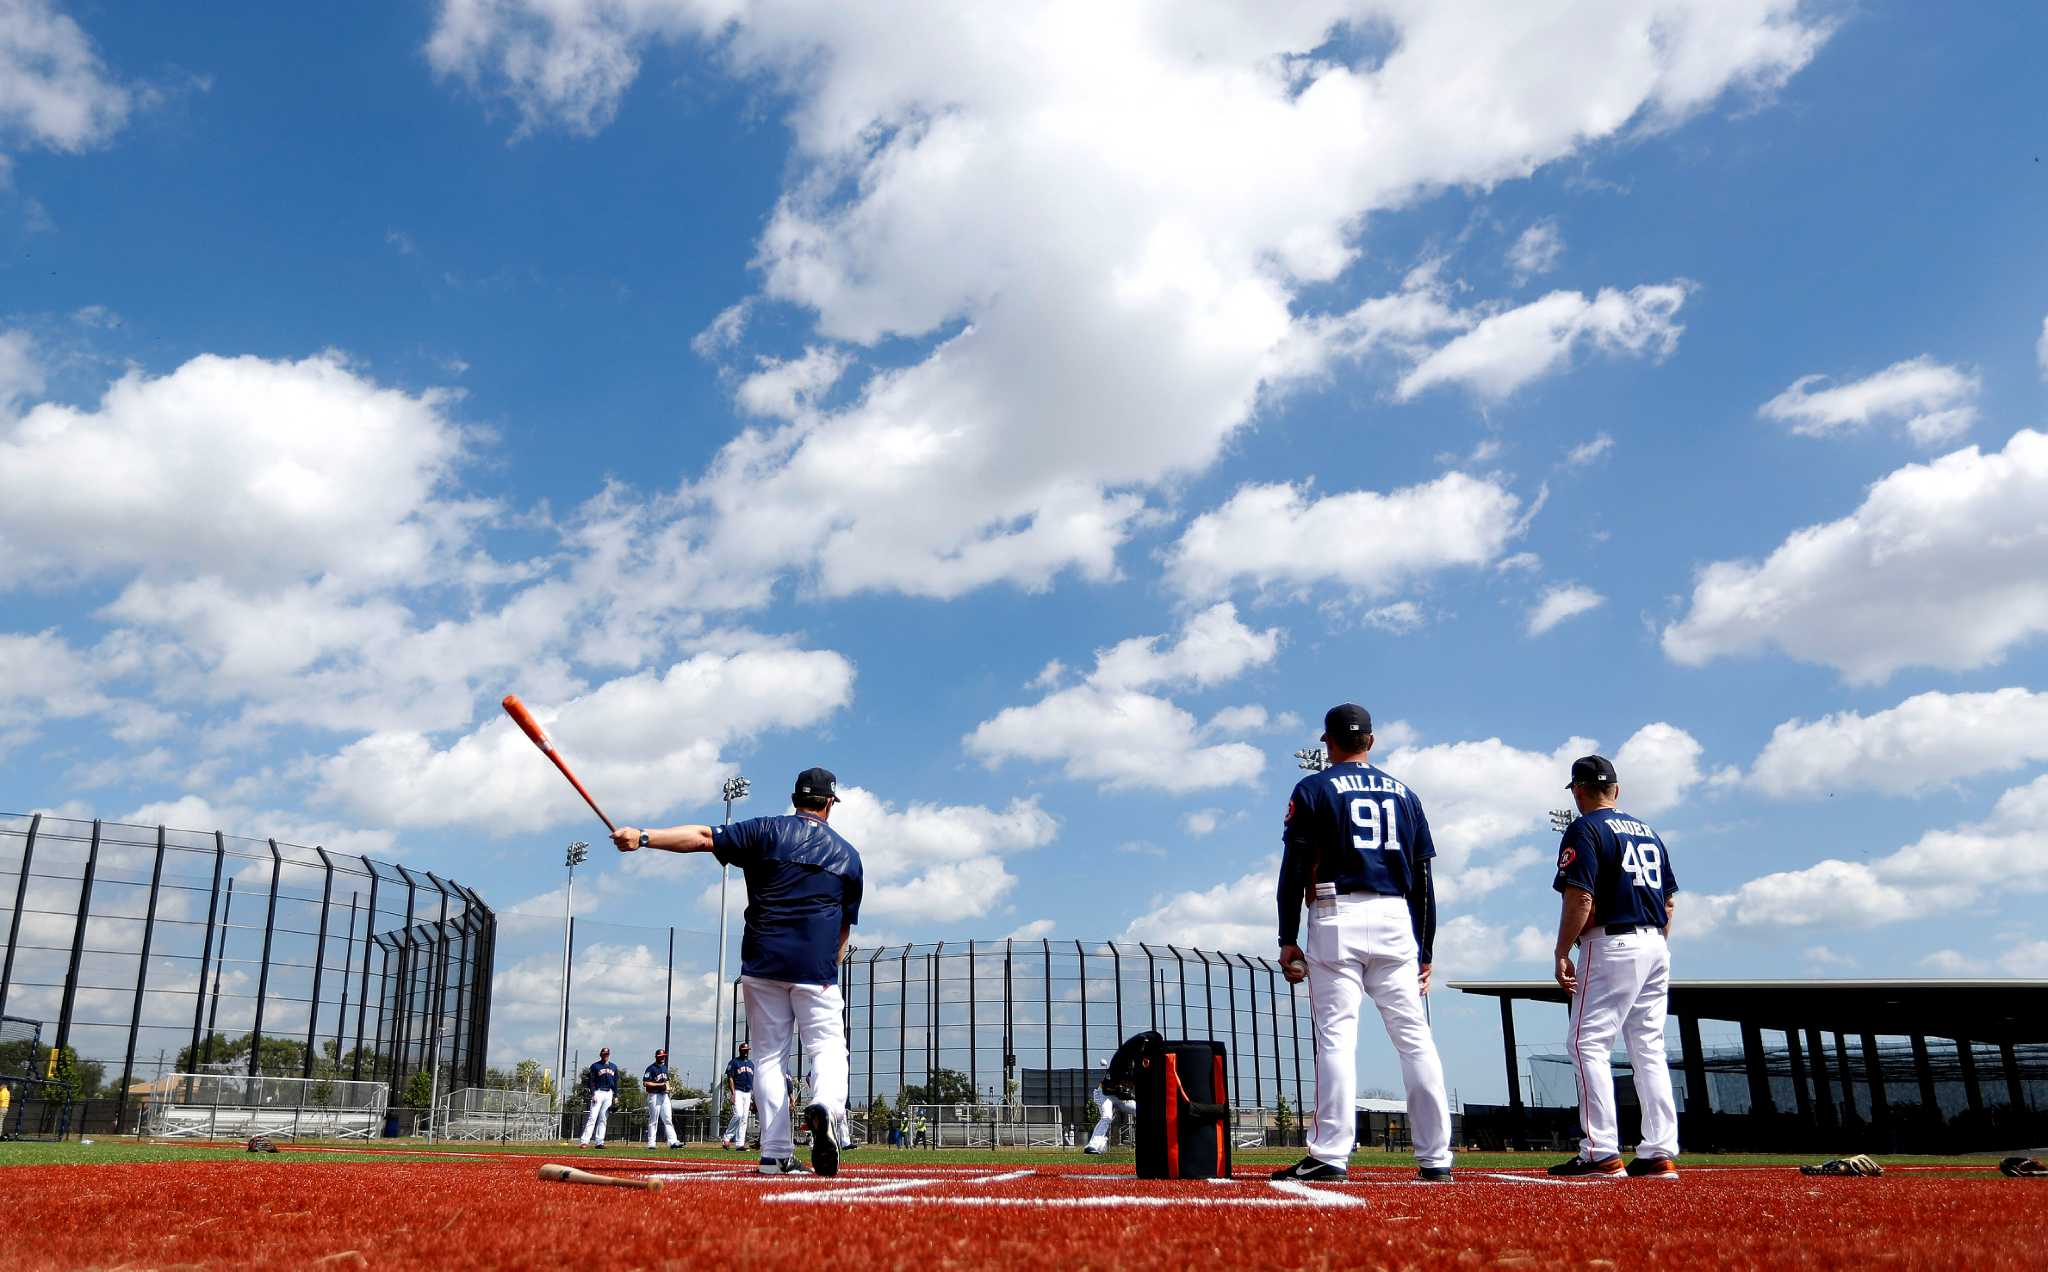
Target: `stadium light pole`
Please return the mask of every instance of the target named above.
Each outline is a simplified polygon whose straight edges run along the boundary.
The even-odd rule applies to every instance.
[[[714,995],[714,1051],[709,1076],[711,1087],[712,1132],[717,1132],[722,1124],[722,1088],[719,1083],[723,1071],[725,1044],[723,1030],[725,1016],[721,1000],[726,985],[727,905],[728,867],[721,864],[720,914],[717,961],[717,980]],[[722,795],[725,807],[724,824],[730,824],[732,805],[746,798],[750,790],[750,780],[736,774],[723,782]]]
[[[566,1107],[567,1034],[569,1023],[569,980],[570,974],[574,868],[588,859],[588,843],[575,841],[567,846],[565,858],[566,870],[564,948],[558,1040],[558,1061],[555,1084],[559,1107]]]
[[[1298,767],[1307,772],[1319,772],[1328,766],[1325,753],[1322,748],[1304,748],[1294,752]]]

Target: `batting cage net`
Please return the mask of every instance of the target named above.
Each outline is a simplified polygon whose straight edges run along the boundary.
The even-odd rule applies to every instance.
[[[502,1142],[551,1140],[560,1137],[559,1120],[549,1093],[471,1087],[449,1093],[441,1101],[435,1113],[436,1133],[440,1138],[463,1141],[495,1141]]]
[[[47,1060],[41,1041],[43,1022],[16,1016],[0,1016],[0,1140],[30,1140],[63,1138],[71,1123],[72,1101],[70,1087],[45,1080]]]
[[[285,1138],[370,1139],[382,1133],[389,1088],[381,1082],[182,1073],[169,1075],[155,1082],[145,1101],[138,1130],[142,1135],[163,1138],[243,1138],[257,1135]]]

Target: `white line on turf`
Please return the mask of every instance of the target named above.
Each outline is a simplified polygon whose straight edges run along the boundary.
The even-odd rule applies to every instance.
[[[1318,1205],[1339,1208],[1368,1206],[1369,1202],[1341,1193],[1317,1189],[1305,1182],[1292,1180],[1269,1180],[1269,1186],[1276,1191],[1308,1199]]]

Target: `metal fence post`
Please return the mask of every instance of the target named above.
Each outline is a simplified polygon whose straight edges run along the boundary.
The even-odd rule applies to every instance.
[[[1226,970],[1226,981],[1230,1007],[1231,1043],[1230,1041],[1232,1104],[1241,1104],[1241,1066],[1239,1062],[1239,1046],[1241,1035],[1238,1025],[1238,1010],[1235,983],[1235,968],[1227,954],[1218,954]]]
[[[1088,987],[1086,974],[1085,953],[1081,941],[1075,941],[1079,971],[1080,992],[1079,996],[1082,1043],[1081,1047],[1082,1055],[1081,1061],[1084,1071],[1092,1071],[1092,1062],[1088,1053],[1092,1044],[1089,1037],[1087,1019]]]
[[[344,965],[341,976],[341,992],[335,1025],[335,1066],[338,1073],[343,1059],[343,1048],[349,1002],[350,982],[354,969],[354,932],[357,914],[358,898],[356,891],[351,889],[349,922],[344,941]]]
[[[1250,1001],[1249,1005],[1252,1027],[1252,1062],[1251,1069],[1254,1080],[1254,1107],[1263,1107],[1263,1094],[1259,1039],[1258,1008],[1256,972],[1248,956],[1239,953],[1238,958],[1247,972],[1247,984]]]
[[[1116,1028],[1116,1043],[1120,1046],[1125,1036],[1124,1030],[1120,952],[1113,941],[1107,944],[1113,959],[1113,982]]]
[[[1301,1072],[1300,1019],[1296,983],[1289,981],[1288,987],[1296,1108],[1298,1113],[1303,1105],[1302,1078]],[[1517,1119],[1517,1135],[1521,1123]]]
[[[249,1074],[254,1077],[260,1074],[260,1050],[275,923],[276,909],[281,873],[281,855],[274,839],[266,840],[273,857],[273,873],[269,891],[254,1019],[251,1035]]]
[[[0,1013],[4,1013],[8,995],[25,904],[25,898],[32,867],[34,850],[42,818],[40,813],[32,815],[25,840],[4,959],[4,964],[0,964]]]
[[[117,1134],[125,1124],[125,1114],[133,1078],[133,1067],[141,1014],[146,988],[151,948],[166,849],[166,830],[159,824],[156,850],[138,965],[136,985],[116,1117]]]
[[[898,1052],[898,1095],[900,1100],[902,1090],[906,1083],[907,1036],[908,1024],[907,969],[911,946],[906,942],[899,964],[899,1025],[897,1031],[899,1043]]]
[[[863,1108],[871,1110],[874,1102],[875,1090],[874,1042],[876,1030],[876,1020],[874,1000],[875,984],[877,978],[875,965],[882,952],[882,947],[877,946],[868,959],[866,991],[867,995],[867,1098]],[[874,1142],[874,1129],[871,1124],[868,1131],[868,1142]]]
[[[1053,971],[1049,939],[1041,939],[1043,957],[1045,1024],[1044,1047],[1048,1102],[1052,1102],[1053,1037],[1052,988]]]
[[[1178,948],[1169,943],[1168,948],[1176,961],[1177,988],[1176,992],[1179,999],[1181,1020],[1181,1034],[1184,1039],[1189,1036],[1189,1029],[1184,960]]]
[[[413,927],[417,921],[416,914],[417,883],[410,872],[402,865],[394,865],[407,889],[406,912],[397,996],[395,1001],[396,1017],[392,1024],[392,1056],[389,1081],[394,1091],[401,1087],[401,1077],[409,1057],[413,991],[412,980],[416,973],[416,961],[413,956]]]
[[[368,998],[369,963],[376,920],[376,907],[380,880],[374,867],[367,858],[359,857],[370,878],[370,892],[365,913],[361,967],[359,974],[356,1039],[351,1068],[351,1080],[360,1080]],[[373,1061],[373,1077],[376,1067]]]
[[[302,1068],[302,1079],[310,1079],[314,1057],[317,1049],[317,1033],[324,968],[324,956],[328,931],[328,913],[332,897],[333,866],[323,846],[316,846],[314,850],[321,860],[323,868],[323,892],[316,944],[316,955],[310,1004],[305,1057]]]
[[[434,962],[429,974],[431,1019],[424,1057],[434,1071],[434,1079],[437,1083],[441,1059],[439,1045],[445,1011],[449,956],[448,917],[449,892],[443,882],[431,871],[425,871],[426,877],[440,894],[440,905],[431,945],[434,955]],[[452,1057],[448,1063],[452,1070],[456,1061]]]
[[[978,1079],[977,991],[978,971],[976,952],[976,942],[970,938],[968,954],[968,1037],[970,1090],[977,1099],[980,1094]]]
[[[67,1046],[75,1005],[76,992],[90,912],[90,899],[94,885],[101,832],[101,820],[93,820],[88,856],[82,882],[65,986],[61,999],[54,1043],[55,1054],[61,1055]]]
[[[671,1048],[672,1025],[673,962],[675,938],[675,930],[672,924],[668,930],[667,975],[665,986],[663,1049],[666,1053]]]
[[[1147,943],[1139,941],[1139,947],[1146,959],[1146,972],[1149,1028],[1155,1031],[1159,1029],[1159,1014],[1161,1005],[1158,1000],[1158,981],[1154,956]]]
[[[212,889],[202,950],[202,961],[195,993],[195,1009],[191,1047],[186,1066],[188,1070],[197,1070],[201,1051],[201,1031],[205,1020],[207,1004],[207,977],[212,956],[214,927],[220,899],[224,852],[224,840],[220,832],[215,831],[216,853],[212,878]],[[187,1097],[191,1094],[188,1080]]]

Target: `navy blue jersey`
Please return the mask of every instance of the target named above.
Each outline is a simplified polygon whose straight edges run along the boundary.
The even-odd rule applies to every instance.
[[[647,1067],[643,1075],[643,1086],[647,1091],[655,1093],[665,1093],[668,1085],[669,1069],[665,1063],[657,1061]]]
[[[754,1071],[753,1061],[748,1057],[737,1057],[728,1063],[726,1074],[734,1091],[740,1093],[750,1093],[753,1085]]]
[[[1646,825],[1615,809],[1600,809],[1577,818],[1565,831],[1560,847],[1554,889],[1561,893],[1570,887],[1587,892],[1593,899],[1593,924],[1629,924],[1661,928],[1667,924],[1667,901],[1679,891],[1670,857],[1660,837]]]
[[[1311,884],[1332,884],[1339,893],[1364,893],[1413,898],[1423,863],[1435,856],[1434,843],[1418,797],[1405,785],[1370,764],[1346,761],[1305,777],[1293,788],[1283,830],[1284,853],[1278,893],[1280,944],[1297,944],[1304,889]]]
[[[587,1082],[591,1090],[616,1092],[619,1073],[617,1066],[607,1060],[600,1060],[589,1067],[587,1074]]]
[[[743,868],[748,894],[742,949],[742,975],[819,986],[836,984],[841,927],[856,924],[864,885],[859,852],[819,817],[794,814],[753,819],[713,828],[712,852],[721,863]]]

